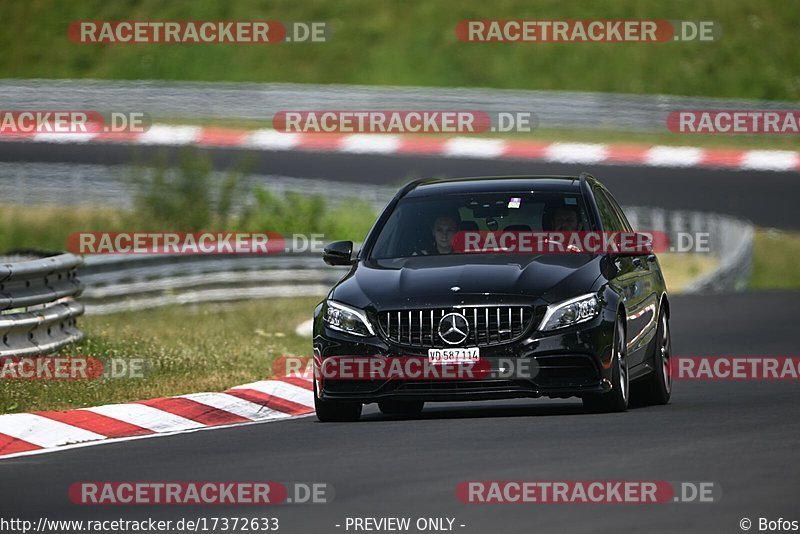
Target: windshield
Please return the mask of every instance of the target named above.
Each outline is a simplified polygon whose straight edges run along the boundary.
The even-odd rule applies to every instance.
[[[453,247],[453,239],[457,232],[490,231],[576,231],[593,229],[580,193],[566,192],[535,192],[501,192],[449,195],[445,197],[407,197],[400,200],[385,225],[381,228],[370,256],[373,260],[400,258],[425,255],[462,254]]]

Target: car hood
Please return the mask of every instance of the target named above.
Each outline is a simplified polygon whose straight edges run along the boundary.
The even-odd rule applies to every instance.
[[[553,302],[591,291],[594,283],[600,275],[600,257],[583,254],[556,255],[487,257],[441,256],[419,257],[361,262],[347,275],[331,293],[330,298],[362,308],[370,307],[380,310],[414,307],[451,306],[457,304],[530,302],[540,298],[547,302]]]

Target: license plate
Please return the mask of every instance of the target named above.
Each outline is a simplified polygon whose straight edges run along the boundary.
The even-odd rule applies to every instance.
[[[430,364],[443,364],[469,362],[476,362],[480,360],[480,349],[476,347],[474,348],[431,349],[428,350],[428,359]]]

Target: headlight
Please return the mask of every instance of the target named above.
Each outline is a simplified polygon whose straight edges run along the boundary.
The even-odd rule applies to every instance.
[[[375,333],[371,325],[364,312],[355,308],[349,307],[334,301],[328,300],[326,304],[326,308],[323,319],[325,324],[331,329],[359,336],[374,336]]]
[[[590,320],[595,317],[600,313],[601,305],[600,300],[597,294],[592,293],[549,306],[540,326],[539,331],[549,331],[574,325]]]

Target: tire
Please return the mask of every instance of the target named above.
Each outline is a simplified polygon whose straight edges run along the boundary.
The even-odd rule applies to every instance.
[[[363,404],[359,402],[338,402],[324,401],[317,396],[317,384],[315,379],[314,384],[314,402],[317,419],[321,422],[354,422],[359,420],[362,412]]]
[[[653,358],[653,372],[643,379],[635,384],[638,400],[647,405],[665,405],[670,401],[672,385],[671,362],[671,337],[668,318],[663,309],[660,313]]]
[[[407,401],[388,400],[384,401],[379,401],[378,406],[381,412],[386,415],[416,415],[422,412],[424,405],[424,401]]]
[[[593,395],[588,395],[583,398],[584,409],[591,413],[609,413],[626,411],[628,406],[630,394],[630,384],[626,358],[626,347],[625,330],[619,317],[615,325],[615,330],[613,342],[612,365],[612,389],[606,393]]]

